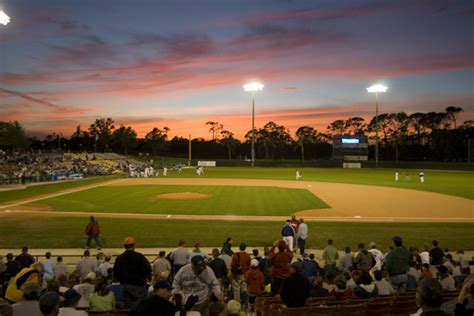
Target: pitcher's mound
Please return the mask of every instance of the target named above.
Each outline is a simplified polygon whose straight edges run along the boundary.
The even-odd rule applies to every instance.
[[[161,194],[156,197],[159,199],[169,199],[182,200],[197,199],[201,199],[208,198],[211,196],[207,194],[196,193],[192,192],[179,192],[177,193],[173,193]]]

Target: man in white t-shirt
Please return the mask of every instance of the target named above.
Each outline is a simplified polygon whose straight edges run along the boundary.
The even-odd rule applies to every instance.
[[[376,248],[376,243],[372,241],[369,245],[370,249],[367,251],[371,253],[374,258],[376,263],[375,264],[373,268],[376,271],[382,270],[381,269],[384,257],[381,251]]]

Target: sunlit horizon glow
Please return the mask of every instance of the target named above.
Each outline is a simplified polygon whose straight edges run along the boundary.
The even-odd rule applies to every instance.
[[[448,105],[465,109],[458,117],[460,124],[474,117],[472,85],[474,64],[474,30],[471,25],[474,2],[434,0],[427,2],[410,0],[373,2],[361,0],[319,1],[291,1],[269,0],[269,5],[262,5],[257,1],[243,0],[213,1],[171,1],[121,0],[112,4],[108,1],[2,0],[2,8],[15,20],[6,27],[0,27],[0,121],[20,121],[29,136],[43,137],[53,133],[70,137],[79,125],[85,131],[98,118],[112,118],[117,126],[131,126],[141,138],[154,128],[170,127],[169,138],[176,136],[211,139],[212,135],[205,123],[209,121],[218,122],[242,141],[250,128],[251,112],[248,92],[241,87],[250,81],[257,80],[265,84],[258,92],[258,105],[255,109],[255,128],[261,128],[270,121],[288,127],[292,136],[300,126],[310,126],[323,133],[332,121],[358,117],[364,118],[367,124],[373,117],[373,99],[366,89],[375,82],[389,87],[383,98],[382,113],[444,112]]]

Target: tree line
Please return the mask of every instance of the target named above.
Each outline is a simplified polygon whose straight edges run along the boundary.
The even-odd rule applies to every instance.
[[[472,119],[459,124],[458,119],[459,113],[464,110],[459,107],[447,107],[444,112],[414,113],[408,116],[405,112],[379,114],[378,119],[378,128],[380,151],[380,159],[395,160],[467,161],[468,152],[468,140],[474,138],[474,125]],[[169,127],[155,127],[142,138],[138,137],[134,129],[130,126],[121,125],[116,127],[113,118],[99,118],[86,129],[77,126],[73,134],[68,138],[60,134],[49,134],[43,140],[36,137],[28,138],[20,122],[0,122],[0,147],[9,149],[18,147],[48,150],[63,150],[97,152],[114,152],[126,154],[148,153],[155,156],[178,156],[187,157],[189,139],[177,136],[168,139]],[[310,126],[302,126],[297,129],[293,137],[287,127],[270,121],[260,128],[255,128],[256,159],[294,159],[307,160],[330,159],[332,155],[332,136],[337,135],[368,135],[372,143],[375,141],[376,117],[367,122],[362,117],[351,117],[337,120],[328,125],[324,131],[319,131]],[[211,139],[197,138],[192,139],[192,148],[193,158],[236,159],[250,158],[250,147],[252,136],[252,129],[246,133],[243,142],[235,138],[234,133],[224,128],[223,124],[213,121],[209,121],[204,124],[209,128]],[[369,146],[369,158],[373,157],[373,146]]]

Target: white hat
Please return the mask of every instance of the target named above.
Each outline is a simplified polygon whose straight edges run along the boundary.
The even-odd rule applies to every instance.
[[[87,274],[85,279],[91,279],[89,280],[94,281],[96,277],[96,274],[93,272],[91,272]]]
[[[240,313],[240,309],[241,307],[239,302],[235,300],[230,300],[227,304],[227,312],[230,314],[236,314]]]
[[[256,259],[252,259],[250,264],[252,268],[253,267],[258,267],[259,263],[260,262]]]

